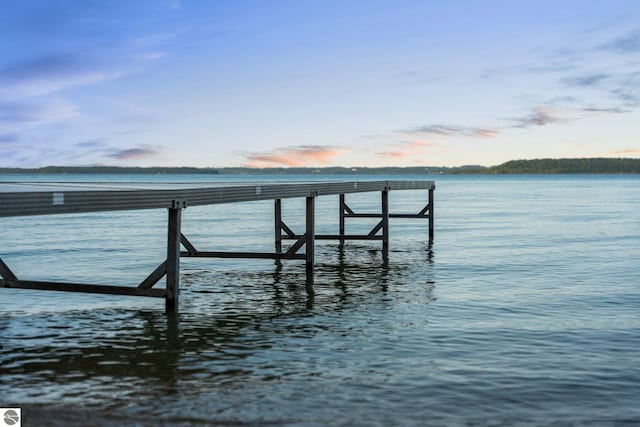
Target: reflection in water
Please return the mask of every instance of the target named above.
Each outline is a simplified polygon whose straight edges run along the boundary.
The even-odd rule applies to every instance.
[[[123,403],[145,407],[146,402],[176,395],[181,399],[221,391],[225,388],[320,373],[291,360],[290,351],[308,346],[309,358],[322,357],[322,345],[312,343],[315,338],[328,334],[337,336],[362,336],[370,320],[368,311],[385,310],[402,300],[416,298],[414,286],[403,296],[405,283],[416,280],[416,270],[429,276],[428,264],[418,262],[406,253],[386,255],[367,246],[350,245],[347,250],[337,246],[320,246],[322,263],[316,265],[315,283],[307,283],[303,264],[289,263],[254,269],[233,268],[222,271],[202,269],[207,263],[193,263],[183,268],[180,313],[168,316],[161,310],[116,309],[96,311],[75,311],[0,319],[4,325],[0,357],[3,382],[12,384],[12,396],[21,402],[61,401],[106,408],[121,407]],[[433,285],[422,288],[420,298],[427,303],[432,300]],[[359,357],[347,351],[342,356],[347,364],[350,357]],[[427,261],[432,263],[433,253],[429,247]],[[309,285],[314,285],[315,292],[308,292]],[[341,320],[351,316],[349,323]]]

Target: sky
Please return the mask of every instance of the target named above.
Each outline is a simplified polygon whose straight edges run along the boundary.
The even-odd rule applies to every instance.
[[[133,0],[3,0],[0,10],[0,167],[80,166],[91,165],[224,167],[421,166],[497,165],[509,160],[558,157],[640,157],[640,4],[637,0],[575,1],[287,0]]]

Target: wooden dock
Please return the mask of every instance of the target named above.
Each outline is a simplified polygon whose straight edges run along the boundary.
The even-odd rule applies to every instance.
[[[335,240],[343,243],[347,240],[380,240],[383,252],[389,249],[389,218],[418,218],[428,220],[428,238],[432,240],[434,231],[434,181],[393,180],[389,181],[357,181],[270,183],[251,184],[226,182],[199,183],[90,183],[0,182],[0,217],[82,213],[109,211],[152,209],[168,209],[166,259],[137,286],[112,286],[92,284],[21,280],[2,259],[2,249],[0,248],[0,287],[160,297],[165,299],[167,312],[177,311],[179,296],[180,257],[231,258],[257,258],[278,260],[300,260],[305,262],[308,282],[312,283],[314,267],[314,241],[319,240]],[[204,251],[195,247],[181,231],[181,214],[183,209],[196,206],[254,201],[274,200],[274,252],[242,252]],[[318,196],[339,196],[338,233],[329,235],[315,234],[315,201]],[[389,192],[399,190],[422,190],[428,190],[428,199],[424,208],[417,213],[389,213]],[[282,221],[282,198],[306,198],[304,233],[296,233]],[[346,204],[346,194],[367,192],[381,192],[381,213],[357,213]],[[346,218],[380,218],[378,222],[368,234],[356,235],[345,234]],[[153,288],[163,277],[166,281],[164,289]],[[294,241],[289,247],[283,249],[283,240]]]

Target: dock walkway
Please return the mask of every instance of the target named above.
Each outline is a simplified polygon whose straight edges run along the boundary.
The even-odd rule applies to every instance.
[[[180,257],[230,258],[258,258],[280,260],[305,260],[307,277],[312,279],[314,267],[314,240],[336,240],[342,243],[346,240],[381,240],[383,252],[388,250],[389,236],[389,218],[419,218],[428,220],[428,238],[432,240],[434,231],[434,182],[423,180],[391,180],[387,181],[355,181],[260,183],[253,184],[228,182],[186,183],[150,183],[32,182],[0,182],[0,217],[84,213],[110,211],[154,209],[167,209],[167,258],[137,286],[116,286],[25,280],[20,280],[2,259],[2,246],[0,246],[0,287],[161,297],[165,299],[167,312],[178,310]],[[240,252],[202,251],[196,248],[181,231],[181,213],[184,208],[196,206],[254,201],[274,200],[274,252]],[[331,235],[315,234],[315,200],[318,196],[339,195],[339,233]],[[389,196],[391,190],[428,190],[427,205],[417,213],[389,213]],[[282,221],[282,198],[306,198],[306,222],[304,233],[297,234]],[[346,193],[381,192],[381,213],[356,213],[346,204]],[[345,218],[380,218],[378,222],[368,234],[358,235],[345,234]],[[162,278],[166,279],[165,289],[153,288]],[[293,240],[293,244],[284,251],[282,240]],[[12,242],[2,242],[6,246]]]

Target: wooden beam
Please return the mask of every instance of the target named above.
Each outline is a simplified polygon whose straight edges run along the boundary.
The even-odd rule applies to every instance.
[[[17,278],[13,272],[10,269],[3,261],[0,257],[0,275],[3,279],[8,280],[17,280]]]
[[[315,237],[315,196],[308,196],[306,199],[306,220],[305,243],[306,269],[307,279],[313,278],[315,257],[314,251]]]
[[[165,304],[167,313],[177,312],[179,299],[179,284],[180,262],[181,220],[181,208],[168,208],[167,252],[166,267],[166,281]]]
[[[244,259],[242,258],[251,259],[306,259],[304,254],[289,253],[253,252],[239,252],[217,251],[200,251],[195,254],[191,254],[183,251],[180,255],[184,257],[203,258],[223,258]]]
[[[428,222],[429,224],[429,241],[432,241],[434,236],[434,189],[428,189],[429,195],[428,214],[429,218]]]
[[[389,248],[389,191],[390,190],[386,189],[381,192],[381,202],[382,218],[381,222],[382,234],[382,247],[383,251],[387,252]]]
[[[137,296],[160,297],[165,297],[165,290],[161,289],[146,289],[137,287],[123,286],[100,285],[77,283],[52,282],[44,281],[17,280],[4,280],[5,287],[13,288],[28,289],[57,291],[76,292],[104,294],[111,294]]]
[[[138,285],[138,288],[143,289],[150,289],[166,274],[167,270],[167,264],[166,260],[158,266],[153,272]]]

